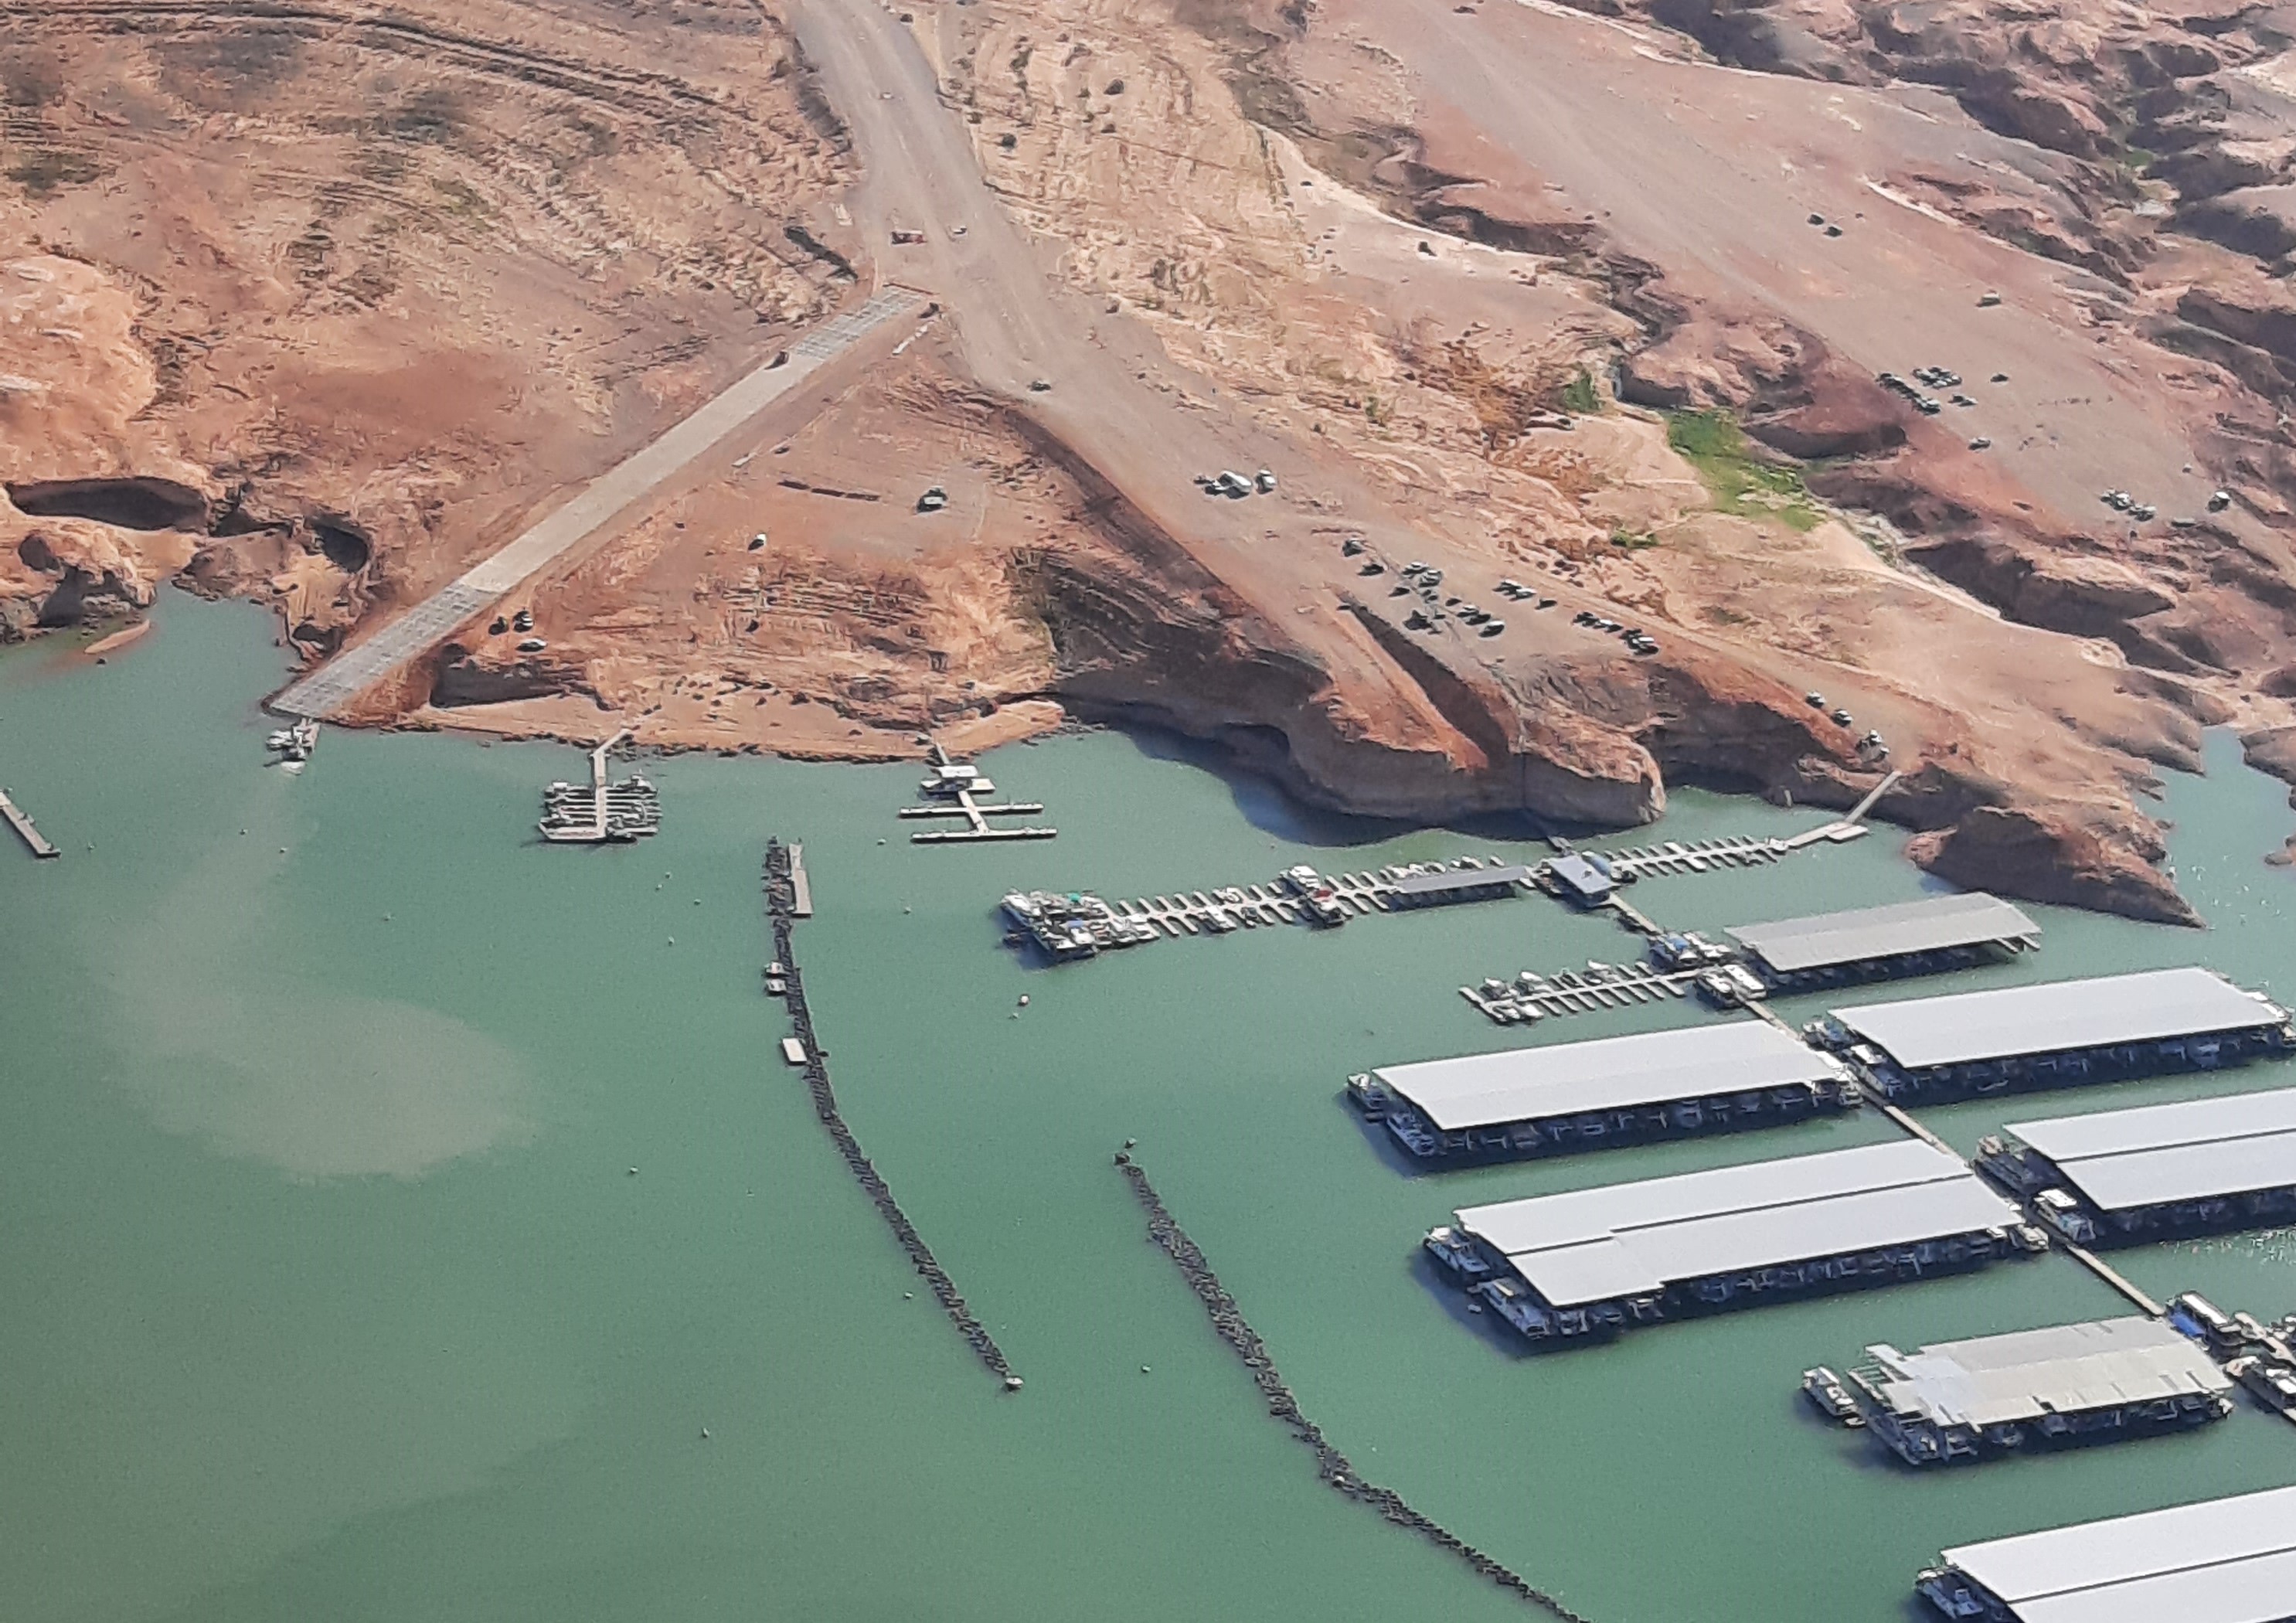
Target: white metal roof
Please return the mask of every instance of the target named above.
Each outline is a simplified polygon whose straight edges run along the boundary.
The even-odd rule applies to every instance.
[[[2296,1087],[2013,1124],[2005,1129],[2050,1160],[2093,1204],[2107,1210],[2296,1184]]]
[[[1391,889],[1400,895],[1422,895],[1501,885],[1515,885],[1529,882],[1532,870],[1521,864],[1468,869],[1447,869],[1430,873],[1411,874],[1391,882]]]
[[[1906,903],[1731,927],[1725,931],[1776,971],[1790,971],[1947,948],[2038,937],[2039,927],[2018,907],[1985,893],[1939,895]]]
[[[2225,1393],[2233,1383],[2202,1348],[2166,1324],[2144,1316],[2130,1316],[1939,1344],[1906,1354],[1883,1343],[1866,1349],[1885,1377],[1874,1384],[1894,1413],[1921,1414],[1938,1426],[1985,1426],[2196,1393]]]
[[[2189,967],[1845,1007],[1829,1012],[1849,1030],[1880,1047],[1900,1066],[1918,1068],[2259,1027],[2284,1021],[2285,1012],[2206,969]]]
[[[1460,1210],[1456,1223],[1505,1256],[1513,1269],[1552,1306],[1570,1306],[1658,1290],[1669,1283],[1716,1274],[2005,1225],[2019,1220],[2015,1209],[1985,1186],[1957,1157],[1917,1140],[1901,1141],[1560,1193]]]
[[[2280,1623],[2296,1614],[2296,1486],[2033,1533],[1945,1551],[1946,1562],[2010,1606],[2021,1623]]]
[[[1831,1079],[1841,1075],[1840,1062],[1761,1020],[1640,1034],[1389,1066],[1372,1073],[1380,1082],[1422,1110],[1439,1128],[1452,1130],[1612,1108],[1660,1103],[1712,1094]]]

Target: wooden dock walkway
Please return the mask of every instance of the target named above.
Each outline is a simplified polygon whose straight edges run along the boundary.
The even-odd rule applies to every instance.
[[[2056,1245],[2089,1269],[2108,1285],[2127,1298],[2148,1316],[2158,1318],[2165,1316],[2165,1307],[2089,1250],[2057,1236]]]
[[[1902,774],[1893,769],[1847,814],[1841,819],[1794,835],[1781,842],[1787,850],[1798,850],[1819,842],[1842,843],[1863,837],[1867,832],[1864,820],[1878,800],[1900,780]]]
[[[1729,836],[1718,839],[1686,841],[1667,841],[1655,846],[1626,848],[1597,853],[1617,876],[1638,878],[1652,873],[1667,875],[1706,872],[1722,868],[1765,865],[1777,861],[1790,848],[1787,841],[1766,836]]]
[[[1048,826],[994,827],[989,817],[1039,815],[1046,809],[1040,802],[999,802],[982,798],[995,794],[995,785],[971,763],[953,760],[937,739],[927,739],[935,775],[920,785],[920,791],[939,802],[903,807],[898,815],[904,819],[963,818],[967,825],[963,829],[919,832],[909,836],[914,845],[1056,839],[1058,829]]]
[[[4,791],[0,791],[0,815],[15,831],[37,858],[52,859],[60,857],[60,850],[39,832],[29,815],[17,806]]]
[[[2049,1235],[2054,1247],[2066,1252],[2149,1317],[2162,1317],[2165,1308],[2094,1252],[2068,1240],[2050,1225],[2041,1223],[2030,1206],[2013,1191],[2005,1190],[2018,1204],[2028,1223]],[[1931,1146],[1964,1161],[1983,1175],[1986,1169],[1936,1135],[1908,1112],[1887,1101],[1876,1089],[1861,1082],[1860,1090],[1867,1102],[1899,1128]],[[1786,1023],[1765,1006],[1749,1005],[1783,1028]]]
[[[1855,825],[1862,823],[1873,807],[1885,793],[1900,781],[1903,774],[1892,768],[1883,778],[1842,820],[1846,824]]]
[[[1287,881],[1278,881],[1114,900],[1109,906],[1121,917],[1145,923],[1173,938],[1313,922]],[[1397,908],[1395,881],[1377,873],[1318,875],[1332,889],[1335,902],[1349,916],[1365,916]],[[1502,865],[1495,857],[1489,865]]]
[[[1661,928],[1622,897],[1614,894],[1608,900],[1607,906],[1630,929],[1647,938],[1654,939],[1665,933]]]
[[[1695,969],[1661,972],[1638,963],[1626,966],[1592,966],[1586,971],[1562,971],[1548,977],[1526,972],[1513,982],[1487,981],[1481,988],[1459,988],[1462,997],[1496,1023],[1513,1023],[1657,1003],[1686,996],[1701,971]]]
[[[537,829],[549,843],[587,844],[629,841],[652,835],[659,830],[659,794],[642,776],[611,783],[608,777],[608,758],[612,750],[634,734],[623,728],[589,752],[591,784],[586,789],[562,783],[553,783],[545,792],[545,816]]]

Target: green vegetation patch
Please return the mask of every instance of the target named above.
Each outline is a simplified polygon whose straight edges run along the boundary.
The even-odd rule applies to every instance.
[[[1596,415],[1603,410],[1603,404],[1590,372],[1582,366],[1571,380],[1562,387],[1559,398],[1562,409],[1577,415]]]
[[[1740,426],[1727,412],[1715,410],[1668,413],[1668,444],[1694,467],[1711,495],[1716,510],[1744,518],[1774,518],[1800,533],[1813,529],[1824,517],[1809,496],[1799,471],[1762,461],[1749,449]]]

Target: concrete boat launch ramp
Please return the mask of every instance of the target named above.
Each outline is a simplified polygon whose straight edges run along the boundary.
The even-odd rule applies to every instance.
[[[922,297],[908,289],[889,286],[856,309],[821,325],[767,364],[752,370],[654,440],[598,478],[508,544],[408,611],[273,698],[267,708],[283,714],[317,719],[331,717],[367,688],[414,660],[458,627],[602,530],[782,398],[883,325],[920,306]]]

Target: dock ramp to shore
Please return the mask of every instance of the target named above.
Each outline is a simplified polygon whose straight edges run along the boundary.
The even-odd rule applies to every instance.
[[[36,857],[45,859],[55,858],[61,855],[59,849],[40,833],[30,818],[4,791],[0,791],[0,819],[4,819],[15,831]]]
[[[514,539],[407,612],[298,681],[268,702],[276,713],[316,719],[331,717],[365,690],[414,660],[463,624],[601,531],[812,375],[884,324],[918,307],[922,297],[908,289],[889,286],[857,308],[823,324],[790,347],[786,356],[757,367],[636,453],[597,478]]]

